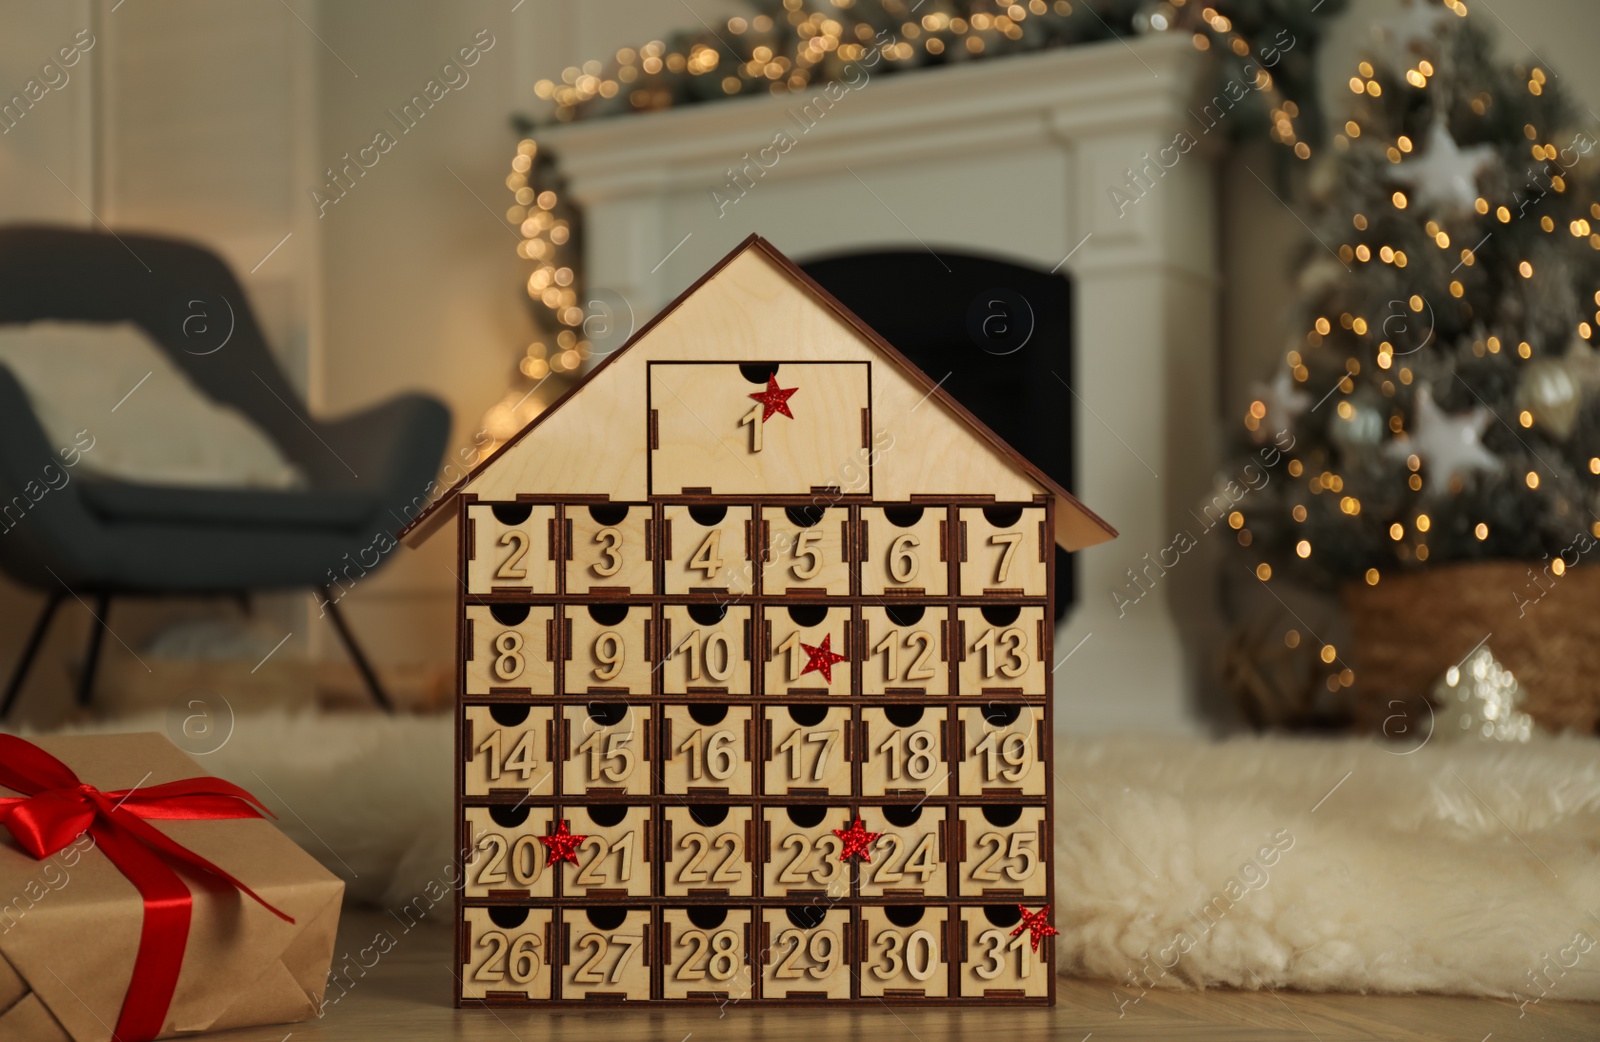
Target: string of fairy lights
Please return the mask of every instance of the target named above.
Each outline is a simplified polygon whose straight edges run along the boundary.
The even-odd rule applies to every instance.
[[[1116,35],[1089,0],[967,0],[955,7],[952,0],[785,0],[767,3],[773,12],[732,17],[703,36],[672,43],[654,40],[564,69],[559,77],[539,80],[534,89],[557,123],[627,113],[649,113],[685,104],[746,95],[796,93],[841,79],[847,66],[877,53],[887,71],[990,58]],[[522,381],[484,415],[483,427],[498,444],[526,425],[584,370],[596,352],[585,332],[578,213],[566,195],[557,165],[531,135],[520,142],[504,184],[515,197],[505,216],[521,233],[517,254],[534,265],[526,283],[540,331],[516,364]],[[1188,34],[1195,48],[1245,59],[1258,49],[1226,14],[1200,0],[1141,3],[1131,22],[1135,32]],[[1268,111],[1268,136],[1304,161],[1312,150],[1295,128],[1302,107],[1285,95],[1272,73],[1258,63],[1248,82]]]
[[[1352,421],[1362,407],[1353,400],[1364,365],[1351,343],[1363,345],[1378,373],[1368,375],[1386,400],[1419,378],[1412,365],[1387,334],[1386,316],[1344,312],[1314,316],[1302,344],[1287,349],[1283,361],[1292,380],[1287,392],[1301,403],[1341,395],[1334,410],[1341,421]],[[1336,495],[1338,512],[1352,519],[1360,516],[1365,506],[1321,451],[1286,455],[1285,472],[1314,496]],[[1385,530],[1394,555],[1401,562],[1427,562],[1440,506],[1413,498],[1405,516],[1392,521]],[[1400,271],[1418,259],[1391,244],[1360,241],[1378,221],[1368,211],[1351,214],[1349,241],[1337,243],[1336,256],[1343,266],[1381,265]],[[1478,261],[1483,241],[1471,246],[1453,237],[1442,221],[1430,219],[1421,225],[1427,241],[1456,263],[1440,288],[1454,302],[1467,296],[1466,274]],[[1545,213],[1535,225],[1544,236],[1586,241],[1591,249],[1600,252],[1600,201],[1587,206],[1588,215],[1560,221]],[[1419,453],[1401,448],[1406,489],[1419,494],[1431,481],[1444,492],[1459,493],[1464,485],[1459,474],[1436,475]],[[1528,362],[1541,351],[1529,339],[1503,339],[1484,330],[1472,338],[1469,352],[1478,359],[1499,355]],[[1515,185],[1504,202],[1479,193],[1469,203],[1473,218],[1504,226],[1522,218]],[[1314,355],[1336,336],[1349,351],[1342,378],[1314,383]],[[1252,399],[1242,422],[1259,443],[1276,429],[1270,392]],[[1325,686],[1332,692],[1354,685],[1354,672],[1343,664],[1334,644],[1317,641],[1316,657],[1329,668]],[[1384,96],[1384,76],[1363,59],[1348,82],[1351,93],[1375,100]],[[1346,153],[1359,145],[1372,148],[1371,128],[1352,118],[1330,139],[1333,150]],[[1428,91],[1438,71],[1428,59],[1413,53],[1400,79],[1413,91]],[[1558,149],[1542,129],[1530,121],[1521,128],[1534,163],[1557,159]],[[1403,164],[1426,146],[1403,134],[1382,145],[1381,155],[1391,167]],[[1384,423],[1392,446],[1410,446],[1415,441],[1393,439],[1408,434],[1406,418],[1396,403]],[[1257,541],[1244,510],[1234,510],[1226,518],[1241,548]],[[1594,292],[1594,317],[1577,320],[1570,330],[1580,341],[1590,342],[1600,324],[1600,291]],[[1282,542],[1301,561],[1312,558],[1313,541],[1292,530]],[[1545,70],[1536,66],[1526,72],[1525,89],[1533,97],[1543,96],[1550,82]],[[1480,118],[1495,104],[1491,91],[1483,91],[1465,99],[1465,107]],[[1390,303],[1419,318],[1430,306],[1420,292]],[[1415,193],[1399,187],[1387,195],[1395,214],[1413,206]],[[1528,281],[1541,277],[1533,257],[1517,260],[1515,274]],[[1520,431],[1536,427],[1536,409],[1523,407],[1512,421]],[[1491,538],[1491,522],[1469,518],[1471,536],[1481,543]],[[1528,490],[1539,490],[1543,478],[1531,464],[1519,477]],[[1356,581],[1377,587],[1383,577],[1378,567],[1366,567]],[[1296,503],[1287,513],[1295,526],[1308,524],[1305,503]],[[1469,11],[1462,0],[1443,0],[1442,8],[1464,19]],[[1273,565],[1262,559],[1253,568],[1262,584],[1273,579]],[[1282,637],[1288,649],[1299,648],[1304,637],[1292,627]],[[1566,193],[1570,185],[1559,173],[1549,176],[1549,190]],[[1569,567],[1556,555],[1546,563],[1550,573],[1559,578]],[[1587,473],[1600,476],[1600,455],[1587,459]],[[1589,529],[1600,538],[1600,518]],[[1560,271],[1542,277],[1562,278]]]

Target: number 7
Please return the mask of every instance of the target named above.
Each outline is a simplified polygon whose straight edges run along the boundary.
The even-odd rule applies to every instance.
[[[991,546],[1004,546],[997,567],[995,580],[998,585],[1006,582],[1016,550],[1023,537],[1023,533],[1018,531],[992,534],[988,539]]]

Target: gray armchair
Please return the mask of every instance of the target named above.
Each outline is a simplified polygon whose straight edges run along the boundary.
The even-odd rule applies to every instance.
[[[391,705],[328,587],[349,584],[383,563],[394,532],[415,514],[442,458],[449,427],[448,410],[430,396],[406,394],[354,415],[330,421],[311,418],[269,351],[239,283],[220,257],[198,245],[162,238],[103,234],[51,227],[0,227],[0,325],[47,319],[137,323],[207,396],[241,410],[309,477],[309,488],[293,491],[167,487],[89,478],[79,469],[63,487],[35,499],[45,465],[61,463],[12,373],[0,365],[0,569],[47,599],[0,702],[0,718],[9,715],[56,609],[67,597],[96,604],[86,663],[78,684],[78,701],[88,703],[112,597],[223,594],[246,599],[252,590],[322,589],[325,609],[378,704]]]

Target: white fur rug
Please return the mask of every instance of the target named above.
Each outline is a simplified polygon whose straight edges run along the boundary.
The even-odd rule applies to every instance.
[[[1600,999],[1600,743],[1575,737],[1512,747],[1431,743],[1406,756],[1358,741],[1239,740],[1222,743],[1127,737],[1061,741],[1057,751],[1056,885],[1059,967],[1063,973],[1112,979],[1129,1003],[1151,987],[1230,986],[1390,992],[1428,991],[1555,999]],[[451,728],[447,718],[267,713],[241,717],[224,747],[198,760],[205,769],[253,790],[277,813],[286,832],[348,882],[351,899],[395,910],[453,878]],[[102,731],[166,730],[166,719],[152,715],[78,729]]]
[[[1131,1001],[1149,987],[1229,986],[1389,992],[1425,991],[1557,999],[1600,1000],[1600,925],[1600,744],[1587,738],[1545,739],[1526,746],[1430,743],[1406,756],[1356,741],[1237,740],[1218,744],[1147,738],[1061,741],[1057,749],[1056,916],[1062,972],[1115,979]]]

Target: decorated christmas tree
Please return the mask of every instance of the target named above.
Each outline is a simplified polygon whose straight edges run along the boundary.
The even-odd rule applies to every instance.
[[[1283,450],[1274,478],[1230,518],[1259,578],[1287,576],[1325,585],[1351,580],[1375,585],[1394,572],[1474,559],[1521,559],[1558,576],[1600,542],[1600,360],[1591,344],[1600,315],[1600,209],[1594,189],[1600,159],[1586,114],[1571,108],[1548,69],[1497,59],[1490,37],[1458,0],[1415,0],[1377,34],[1373,54],[1352,72],[1352,108],[1310,178],[1313,203],[1291,338],[1281,368],[1260,387],[1245,419],[1252,460],[1269,444]]]

